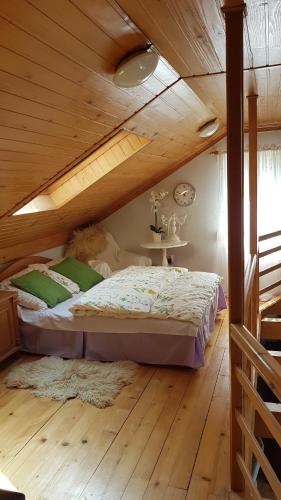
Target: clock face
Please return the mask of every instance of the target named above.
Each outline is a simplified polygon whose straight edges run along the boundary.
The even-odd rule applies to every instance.
[[[174,191],[174,199],[178,205],[183,206],[188,206],[192,204],[195,199],[196,195],[196,193],[195,189],[191,184],[187,183],[184,183],[177,185]]]

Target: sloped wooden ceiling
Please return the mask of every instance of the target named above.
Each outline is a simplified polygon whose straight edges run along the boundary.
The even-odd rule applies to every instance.
[[[219,1],[188,0],[89,0],[9,0],[0,3],[0,260],[8,260],[12,247],[18,244],[18,255],[32,247],[34,240],[45,238],[41,246],[48,246],[65,238],[71,229],[85,222],[98,221],[205,149],[225,134],[224,47],[224,24]],[[245,25],[245,68],[263,67],[245,72],[246,93],[253,89],[259,93],[259,126],[263,128],[280,127],[281,0],[264,1],[248,0],[248,14]],[[12,217],[13,213],[73,166],[82,158],[117,132],[121,127],[152,139],[150,144],[59,210]],[[112,83],[115,67],[129,53],[152,42],[162,56],[154,76],[138,88],[121,90]],[[216,116],[220,118],[220,129],[212,139],[201,139],[196,132],[203,123]],[[56,235],[52,240],[48,239],[48,235]]]

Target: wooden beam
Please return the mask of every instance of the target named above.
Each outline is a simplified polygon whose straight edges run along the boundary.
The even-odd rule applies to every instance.
[[[251,255],[257,254],[257,243],[258,239],[257,230],[257,99],[258,95],[250,95],[247,97],[248,101],[249,123],[249,187],[250,209],[249,211],[250,215],[249,234],[250,232],[250,251]]]
[[[228,250],[229,262],[228,266],[229,280],[229,306],[230,312],[229,317],[230,323],[242,324],[244,315],[243,307],[244,299],[244,262],[243,221],[243,167],[244,147],[243,124],[243,17],[245,6],[242,2],[226,0],[223,10],[225,15],[226,31],[226,72],[227,116],[227,166],[228,188]],[[245,487],[245,481],[237,460],[237,455],[243,455],[243,435],[235,417],[236,410],[242,411],[243,398],[242,387],[237,382],[235,375],[235,367],[242,367],[242,353],[232,338],[230,344],[231,390],[230,439],[230,458],[231,488],[236,491],[243,491]]]
[[[258,249],[257,211],[258,209],[257,200],[257,101],[258,95],[248,95],[248,111],[249,133],[249,204],[249,234],[250,248],[249,248],[251,256],[257,255]],[[258,334],[259,291],[259,259],[257,259],[251,294],[251,303],[250,308],[251,310],[249,327],[252,334],[257,338]]]
[[[40,239],[21,243],[17,245],[10,247],[0,249],[0,264],[4,263],[39,252],[62,245],[66,243],[70,236],[71,232],[69,231],[63,231],[62,233],[50,235]]]

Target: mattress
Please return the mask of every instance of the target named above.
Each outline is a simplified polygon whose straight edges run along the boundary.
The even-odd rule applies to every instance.
[[[193,324],[181,321],[169,319],[168,320],[144,318],[140,319],[123,319],[107,317],[85,317],[75,316],[68,310],[82,293],[80,293],[53,308],[39,311],[34,311],[19,307],[18,315],[23,322],[48,330],[79,331],[95,333],[150,333],[166,335],[196,336],[197,329]]]
[[[220,285],[213,299],[206,310],[200,326],[194,333],[194,326],[181,321],[173,320],[145,319],[120,319],[100,317],[75,317],[69,312],[69,308],[79,295],[51,309],[40,311],[31,311],[19,307],[19,314],[21,329],[23,351],[39,354],[54,355],[70,358],[84,357],[90,360],[109,361],[121,359],[129,359],[139,362],[163,365],[173,365],[198,368],[204,364],[204,353],[205,347],[213,331],[216,312],[226,307],[223,291]]]

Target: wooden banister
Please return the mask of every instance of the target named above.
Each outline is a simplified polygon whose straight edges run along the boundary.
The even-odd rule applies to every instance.
[[[281,236],[281,230],[277,230],[279,231],[272,232],[264,235],[259,236],[258,241],[259,239],[259,242],[276,237]]]
[[[277,269],[281,268],[281,262],[273,266],[267,268],[259,272],[259,275],[260,277],[275,271],[275,270],[279,270]]]
[[[255,279],[256,270],[257,262],[257,256],[256,254],[252,256],[251,256],[248,263],[245,273],[245,280],[244,303],[244,321],[247,326],[250,312],[249,310],[250,308],[250,303],[253,292],[253,287]]]
[[[240,349],[246,356],[274,393],[280,401],[281,399],[281,368],[279,364],[260,343],[259,341],[252,336],[245,326],[235,325],[231,324],[231,337]]]
[[[277,498],[281,498],[281,486],[278,478],[268,460],[264,454],[257,440],[245,419],[241,413],[237,409],[236,414],[236,418],[239,425],[244,435],[247,442],[255,456],[269,482],[270,485]]]
[[[249,489],[251,493],[251,499],[256,500],[262,500],[262,498],[259,492],[254,483],[251,475],[241,454],[237,452],[236,457],[236,459],[242,474]]]
[[[259,258],[261,258],[276,252],[281,250],[281,245],[279,245],[270,249],[264,250],[266,251],[259,252]]]
[[[249,380],[241,368],[237,367],[235,371],[236,377],[246,395],[247,395],[255,409],[258,413],[273,437],[281,448],[281,428],[278,422],[272,414],[259,395],[256,390],[249,381]]]
[[[281,286],[281,280],[279,280],[275,282],[261,289],[260,288],[259,294],[261,295],[279,286]]]

